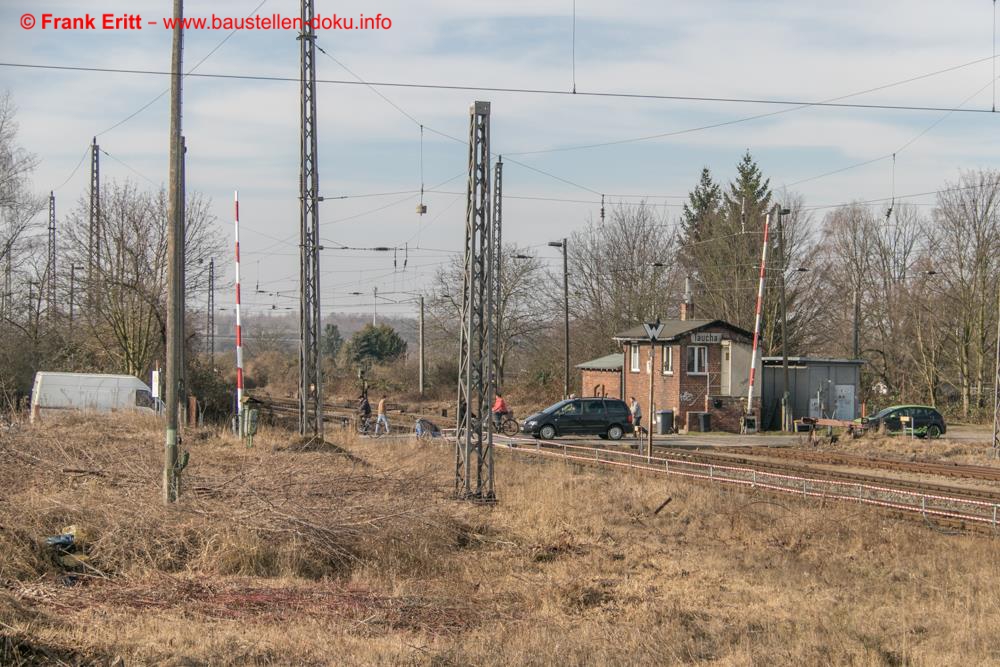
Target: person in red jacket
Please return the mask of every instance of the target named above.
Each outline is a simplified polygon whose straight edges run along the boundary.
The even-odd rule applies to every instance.
[[[492,413],[496,430],[499,430],[504,416],[509,412],[508,407],[499,390],[496,394],[495,402],[492,408]]]

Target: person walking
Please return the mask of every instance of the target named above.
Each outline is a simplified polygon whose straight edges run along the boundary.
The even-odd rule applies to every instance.
[[[641,407],[635,397],[630,397],[630,410],[632,415],[634,428],[634,434],[637,439],[640,436],[642,413]]]
[[[387,397],[384,393],[377,405],[377,417],[374,434],[378,436],[380,425],[384,427],[386,435],[389,433],[389,424],[386,413],[386,407]]]

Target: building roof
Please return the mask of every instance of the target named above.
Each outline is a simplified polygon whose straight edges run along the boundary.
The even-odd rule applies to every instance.
[[[661,321],[664,326],[658,341],[676,340],[683,335],[714,326],[724,327],[738,334],[749,338],[753,337],[751,333],[722,320],[704,320],[695,319],[689,320],[670,319]],[[639,324],[615,335],[613,339],[623,341],[649,341],[643,324]]]
[[[788,364],[799,366],[814,365],[845,364],[852,365],[862,365],[867,362],[863,359],[834,358],[818,357],[814,357],[788,356]],[[762,357],[762,364],[768,366],[783,364],[783,357],[779,356]]]
[[[624,362],[624,353],[613,353],[602,357],[578,364],[574,367],[584,370],[615,371],[622,370]]]

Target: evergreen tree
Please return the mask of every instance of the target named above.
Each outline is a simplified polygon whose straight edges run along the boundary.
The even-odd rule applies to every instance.
[[[367,325],[353,335],[346,348],[346,354],[352,362],[363,364],[376,363],[383,363],[393,361],[405,354],[407,347],[406,343],[390,325],[381,324],[376,326]]]
[[[693,191],[688,195],[688,202],[684,204],[681,222],[682,244],[695,243],[706,237],[713,219],[718,215],[722,199],[721,187],[713,181],[709,168],[705,167],[702,171],[699,183]]]
[[[334,360],[345,342],[336,324],[327,324],[324,328],[321,340],[321,347],[324,354]]]

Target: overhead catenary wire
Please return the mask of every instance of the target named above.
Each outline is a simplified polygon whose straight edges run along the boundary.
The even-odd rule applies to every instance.
[[[579,91],[573,94],[570,90],[467,85],[385,81],[356,81],[340,79],[316,79],[317,84],[336,85],[361,85],[377,87],[528,94],[563,96],[574,95],[601,98],[642,99],[672,101],[800,106],[899,111],[935,112],[952,111],[968,113],[993,113],[990,108],[974,108],[964,109],[927,105],[841,103],[775,98],[744,98],[599,91]],[[41,64],[3,61],[0,67],[140,75],[170,76],[170,71],[160,70]],[[299,77],[224,73],[195,73],[184,75],[189,78],[285,82],[300,83]],[[428,127],[429,130],[451,139],[455,138]]]

